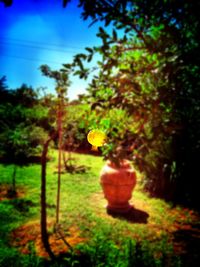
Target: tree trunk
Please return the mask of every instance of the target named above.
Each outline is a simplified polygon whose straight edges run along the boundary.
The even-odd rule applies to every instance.
[[[58,114],[57,122],[58,124],[58,179],[57,196],[56,214],[56,224],[60,223],[59,222],[59,218],[60,204],[60,193],[61,175],[61,165],[62,147],[62,111],[63,113],[62,107],[63,103],[61,102],[59,107]]]
[[[41,234],[42,240],[44,247],[49,255],[51,259],[54,259],[55,257],[50,247],[48,236],[47,227],[47,221],[46,202],[46,164],[47,158],[46,160],[48,149],[49,144],[52,139],[53,138],[49,138],[43,146],[43,148],[41,160],[41,223],[40,221],[41,229]]]

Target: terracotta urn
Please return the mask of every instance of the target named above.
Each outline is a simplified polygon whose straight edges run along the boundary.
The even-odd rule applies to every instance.
[[[111,161],[107,161],[107,162],[102,169],[100,175],[100,181],[104,194],[104,195],[108,202],[107,209],[108,212],[113,213],[124,213],[128,212],[131,208],[132,207],[129,203],[130,198],[131,200],[133,190],[136,184],[136,174],[134,170],[131,166],[129,162],[130,161],[124,160],[120,165],[120,167],[118,167],[113,163]]]

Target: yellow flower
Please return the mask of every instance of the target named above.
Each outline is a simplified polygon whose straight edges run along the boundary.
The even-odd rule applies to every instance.
[[[92,145],[92,150],[96,150],[97,151],[99,147],[104,145],[106,141],[106,135],[103,131],[96,129],[94,130],[92,130],[88,133],[87,138],[88,142]]]

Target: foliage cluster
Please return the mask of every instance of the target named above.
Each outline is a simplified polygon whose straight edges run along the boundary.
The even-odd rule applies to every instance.
[[[22,165],[26,163],[28,158],[37,154],[41,150],[41,146],[46,138],[47,134],[43,126],[42,127],[43,122],[47,117],[47,110],[41,105],[37,99],[37,95],[35,91],[30,87],[23,85],[19,88],[15,90],[6,89],[5,82],[3,78],[1,79],[0,88],[1,96],[2,96],[0,104],[0,120],[1,124],[0,129],[0,155],[9,163],[15,164]]]
[[[104,266],[112,267],[116,266],[123,267],[130,267],[134,266],[137,267],[142,266],[146,267],[151,266],[151,267],[172,266],[180,266],[179,258],[172,254],[173,248],[163,239],[160,243],[153,247],[150,242],[146,241],[139,242],[135,240],[129,239],[123,240],[120,244],[113,241],[112,239],[110,240],[107,239],[107,233],[102,232],[98,232],[92,239],[89,244],[82,244],[77,247],[84,258],[83,266],[93,266],[97,267]],[[165,250],[160,249],[165,247]],[[78,264],[74,266],[79,266]]]

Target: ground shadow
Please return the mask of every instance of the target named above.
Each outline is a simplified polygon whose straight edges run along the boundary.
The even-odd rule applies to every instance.
[[[200,265],[200,252],[199,254],[200,248],[200,225],[198,224],[190,224],[190,228],[188,229],[181,229],[174,232],[174,236],[173,241],[175,244],[177,250],[180,251],[180,255],[182,262],[182,266],[185,267],[189,267],[187,266],[194,267],[199,267]]]
[[[108,214],[114,218],[117,218],[125,220],[132,223],[141,223],[146,224],[148,221],[149,214],[147,212],[137,209],[132,206],[128,212],[124,213],[119,213],[113,212],[109,210],[107,210],[107,214]]]

